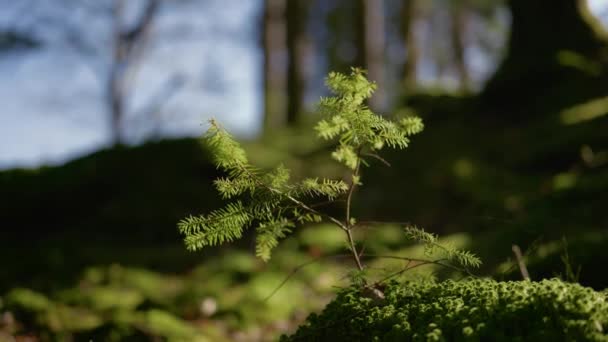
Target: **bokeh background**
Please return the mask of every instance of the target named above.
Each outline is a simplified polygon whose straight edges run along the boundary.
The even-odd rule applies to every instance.
[[[255,259],[250,236],[235,245],[196,253],[185,252],[175,223],[186,215],[203,213],[223,205],[211,186],[217,172],[199,138],[212,116],[242,140],[254,163],[265,169],[284,162],[296,177],[314,176],[342,177],[344,172],[327,157],[330,146],[317,141],[311,128],[317,118],[315,103],[327,92],[322,81],[329,71],[347,72],[353,66],[365,68],[379,87],[369,106],[381,114],[414,113],[425,119],[426,129],[405,152],[387,153],[390,168],[374,164],[363,172],[365,186],[357,193],[356,210],[362,220],[387,221],[384,227],[359,233],[369,254],[417,255],[423,252],[403,239],[402,222],[411,222],[481,256],[484,264],[477,274],[502,279],[520,279],[511,246],[520,246],[533,280],[555,277],[600,289],[607,288],[608,203],[608,0],[555,0],[549,5],[537,0],[0,0],[0,341],[28,340],[271,340],[294,329],[308,313],[320,310],[338,287],[346,285],[349,262],[330,256],[345,252],[341,232],[326,224],[298,228],[267,264]],[[400,265],[369,259],[371,277]],[[433,268],[404,277],[459,277]],[[264,300],[290,275],[290,279],[272,298]],[[292,273],[298,266],[320,257],[317,261]]]

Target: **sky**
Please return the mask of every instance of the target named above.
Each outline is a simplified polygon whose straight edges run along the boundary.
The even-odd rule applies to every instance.
[[[588,3],[592,13],[600,17],[604,23],[605,23],[608,18],[608,0],[588,0]]]
[[[127,125],[130,141],[136,143],[153,134],[152,125],[141,125],[141,116],[136,115],[173,79],[181,77],[185,82],[162,107],[161,114],[154,118],[163,136],[197,136],[204,131],[203,125],[210,117],[217,117],[228,129],[245,136],[255,134],[259,127],[262,104],[258,95],[262,76],[258,72],[261,59],[256,40],[257,14],[260,1],[222,0],[205,0],[203,7],[201,0],[171,3],[160,11],[146,55],[137,74],[127,116]],[[86,41],[99,42],[101,53],[88,55],[66,43],[62,25],[29,25],[20,20],[23,9],[11,0],[0,0],[0,27],[24,27],[28,32],[33,31],[44,44],[42,48],[0,53],[0,168],[35,167],[44,164],[57,164],[108,145],[110,141],[108,118],[103,105],[103,84],[100,77],[107,68],[107,51],[102,49],[108,35],[106,22],[81,12],[53,8],[54,1],[40,0],[30,1],[35,14],[70,19],[69,27],[83,36]]]
[[[103,105],[103,86],[100,75],[106,70],[107,57],[103,48],[109,35],[107,22],[85,11],[74,10],[73,6],[60,7],[56,1],[40,0],[0,0],[0,28],[15,27],[31,32],[43,43],[42,48],[0,52],[0,169],[19,167],[29,168],[44,165],[56,165],[107,146],[110,142],[109,126]],[[259,131],[262,107],[261,84],[261,53],[258,42],[258,21],[262,0],[184,0],[167,3],[160,13],[146,55],[135,80],[127,118],[127,128],[131,143],[137,143],[157,134],[164,137],[199,136],[204,130],[204,123],[214,116],[230,130],[241,136],[253,136]],[[183,79],[183,83],[163,105],[151,124],[142,125],[139,113],[171,80],[177,78]],[[98,52],[87,55],[65,41],[67,31],[80,33],[83,40],[98,48]],[[588,0],[592,11],[607,20],[608,0]],[[42,17],[60,18],[60,24],[37,25]]]

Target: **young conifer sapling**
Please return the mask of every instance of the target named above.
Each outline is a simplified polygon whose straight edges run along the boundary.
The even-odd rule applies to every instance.
[[[361,166],[368,166],[371,158],[387,163],[378,153],[384,148],[405,149],[410,141],[410,137],[421,132],[424,127],[421,118],[414,116],[406,116],[392,120],[374,113],[364,102],[373,95],[376,85],[366,79],[364,71],[355,69],[348,75],[332,71],[325,80],[333,96],[320,99],[319,112],[324,118],[314,127],[319,138],[336,142],[337,147],[331,154],[332,158],[346,167],[351,175],[345,180],[311,178],[295,181],[290,180],[290,171],[281,165],[270,171],[263,171],[250,164],[245,152],[236,140],[215,121],[211,119],[210,126],[203,139],[210,149],[215,163],[227,176],[215,180],[215,187],[224,199],[232,200],[225,207],[200,216],[190,216],[180,221],[177,228],[184,237],[186,248],[193,251],[242,238],[244,230],[255,227],[256,233],[256,255],[265,261],[270,259],[272,249],[298,225],[327,221],[343,231],[353,261],[360,272],[365,269],[352,231],[359,226],[352,210],[355,189],[362,185]],[[414,226],[406,226],[405,233],[409,239],[424,244],[426,255],[440,253],[440,258],[424,260],[402,257],[403,260],[437,264],[450,267],[477,267],[482,262],[470,252],[439,244],[436,236]],[[318,210],[313,201],[320,199],[332,201],[345,200],[344,217],[336,217]]]

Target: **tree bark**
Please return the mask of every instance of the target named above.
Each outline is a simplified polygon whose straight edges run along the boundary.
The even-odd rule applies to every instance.
[[[362,0],[363,38],[363,50],[365,66],[368,72],[369,79],[375,82],[377,86],[377,90],[369,102],[370,108],[381,111],[386,109],[387,100],[386,93],[386,87],[384,67],[385,65],[385,34],[384,9],[383,0]]]
[[[363,0],[324,0],[329,8],[326,19],[328,32],[327,37],[327,52],[328,66],[329,70],[348,73],[351,67],[356,67],[365,68],[364,47],[363,8]]]
[[[131,29],[127,30],[124,28],[122,23],[124,0],[115,0],[113,12],[114,27],[113,28],[113,50],[112,59],[107,84],[107,100],[110,113],[110,127],[113,144],[119,144],[124,143],[123,123],[125,114],[126,99],[128,96],[129,84],[135,73],[137,65],[141,58],[145,44],[155,16],[160,4],[160,0],[148,0],[144,9],[138,21]]]
[[[309,56],[308,46],[310,41],[306,28],[309,5],[309,0],[287,0],[286,10],[287,24],[287,44],[288,58],[287,81],[287,124],[292,125],[300,121],[300,116],[303,110],[303,104],[307,78],[306,67],[306,63]]]
[[[590,15],[586,0],[554,0],[549,3],[542,0],[509,0],[508,5],[512,15],[512,22],[507,54],[498,70],[488,82],[481,96],[483,105],[495,108],[497,114],[514,118],[520,115],[529,116],[532,111],[539,113],[547,110],[534,110],[534,106],[538,105],[542,102],[549,102],[556,107],[568,106],[581,101],[586,97],[600,95],[600,91],[605,93],[605,77],[568,64],[567,59],[576,59],[578,64],[607,66],[608,57],[608,40],[597,20]],[[539,101],[543,98],[550,98],[552,101]],[[605,75],[606,67],[600,67]]]
[[[466,40],[467,10],[466,5],[461,1],[456,1],[450,9],[451,25],[451,43],[454,56],[454,63],[458,76],[461,90],[467,93],[470,89],[470,78],[466,62]]]
[[[286,124],[285,111],[285,95],[284,90],[286,85],[285,64],[286,51],[285,46],[286,33],[285,16],[285,0],[265,0],[264,5],[262,41],[264,60],[263,67],[264,89],[264,113],[263,128],[266,131],[282,127]]]
[[[406,52],[406,57],[403,69],[402,80],[406,90],[411,90],[416,88],[417,84],[417,69],[420,56],[420,52],[418,47],[418,43],[416,39],[416,32],[415,27],[418,16],[417,0],[405,0],[402,6],[401,13],[401,33]]]

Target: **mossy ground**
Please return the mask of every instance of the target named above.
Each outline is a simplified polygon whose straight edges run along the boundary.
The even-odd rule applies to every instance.
[[[608,341],[608,302],[605,294],[596,292],[591,289],[554,279],[537,282],[522,281],[514,282],[498,282],[491,280],[448,281],[435,283],[429,281],[400,283],[392,282],[384,289],[385,298],[382,302],[365,296],[359,288],[351,287],[340,292],[335,300],[319,315],[312,314],[293,336],[284,336],[281,341]]]

